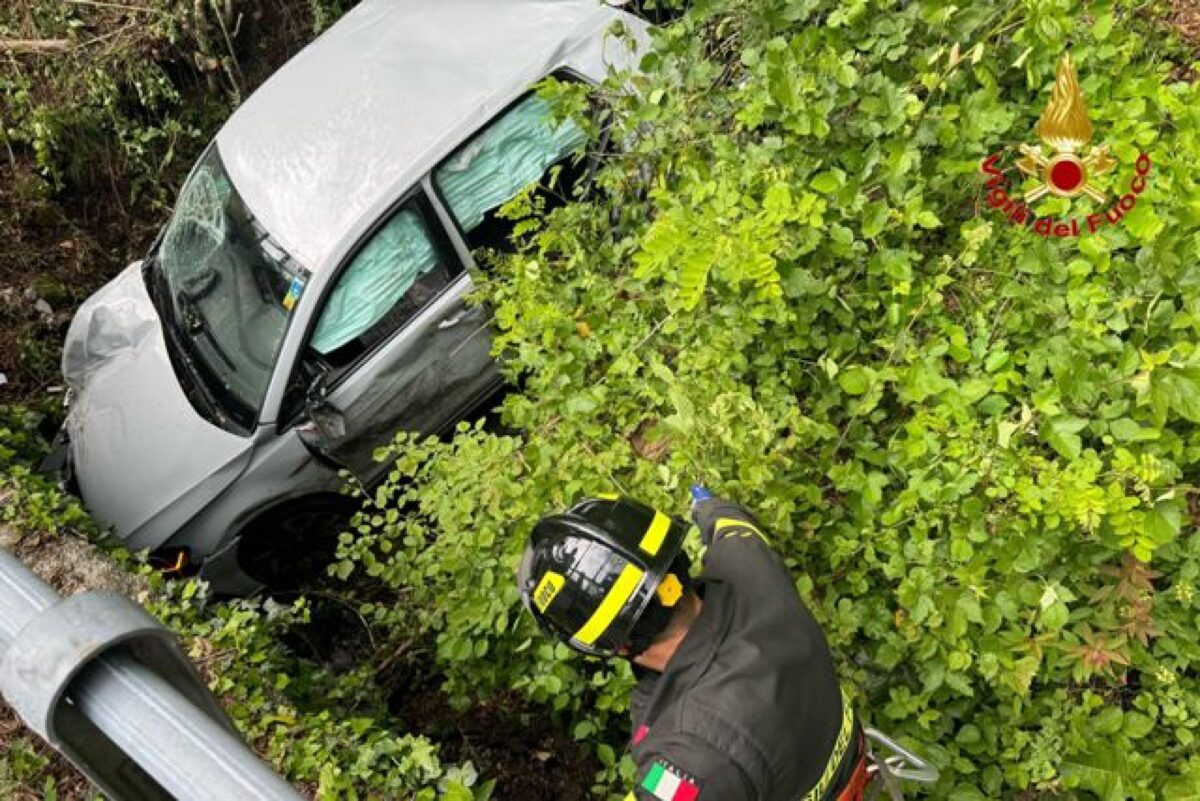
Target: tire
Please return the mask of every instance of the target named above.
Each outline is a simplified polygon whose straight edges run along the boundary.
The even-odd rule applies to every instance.
[[[338,538],[356,509],[356,505],[350,498],[336,495],[321,495],[304,498],[269,510],[261,514],[243,530],[238,548],[238,564],[246,574],[266,585],[269,590],[290,590],[304,588],[323,576],[324,568],[334,559]]]

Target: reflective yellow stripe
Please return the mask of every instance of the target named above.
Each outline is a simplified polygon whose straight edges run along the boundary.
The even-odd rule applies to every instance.
[[[642,539],[639,546],[641,550],[652,556],[657,554],[662,545],[671,523],[670,518],[660,512],[656,511],[653,519]]]
[[[622,800],[625,801],[636,801],[636,798],[633,792],[631,792],[627,794],[627,796]]]
[[[718,518],[714,527],[714,539],[721,539],[719,535],[722,530],[736,527],[745,528],[757,535],[766,543],[766,537],[752,524],[746,521],[732,518]]]
[[[644,571],[632,565],[626,565],[607,595],[584,626],[575,634],[574,639],[585,645],[593,645],[597,639],[605,633],[617,615],[640,584]]]
[[[614,501],[619,500],[619,495],[615,493],[599,493],[596,497],[602,500]]]
[[[821,777],[813,788],[803,797],[800,801],[820,801],[830,789],[836,774],[849,748],[854,732],[854,716],[849,699],[843,689],[841,693],[842,707],[842,716],[841,727],[831,755]]]

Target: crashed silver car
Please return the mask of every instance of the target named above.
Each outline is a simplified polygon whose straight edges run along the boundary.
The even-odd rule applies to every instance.
[[[133,264],[81,306],[68,332],[62,367],[72,392],[61,442],[68,470],[89,510],[131,546],[192,560],[220,592],[243,593],[282,578],[319,538],[335,536],[347,510],[336,471],[345,467],[369,485],[385,470],[371,455],[398,430],[437,433],[476,410],[501,384],[483,308],[463,302],[472,289],[473,251],[507,247],[511,225],[496,209],[555,168],[580,173],[585,134],[573,121],[555,121],[533,87],[547,77],[596,83],[633,63],[646,35],[646,23],[598,0],[367,0],[280,70],[235,113],[195,165],[168,224],[144,261]]]

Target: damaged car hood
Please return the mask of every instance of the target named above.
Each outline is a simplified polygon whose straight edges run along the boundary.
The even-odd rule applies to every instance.
[[[85,505],[98,519],[115,527],[118,534],[133,548],[156,548],[238,476],[248,461],[254,440],[228,432],[202,418],[190,404],[172,366],[160,320],[143,281],[140,262],[134,264],[85,302],[72,321],[64,347],[63,370],[73,395],[67,423],[72,464]]]

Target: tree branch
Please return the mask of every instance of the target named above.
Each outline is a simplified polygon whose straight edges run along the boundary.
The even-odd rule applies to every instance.
[[[16,53],[43,53],[64,52],[70,49],[70,42],[66,39],[0,39],[0,50]]]

